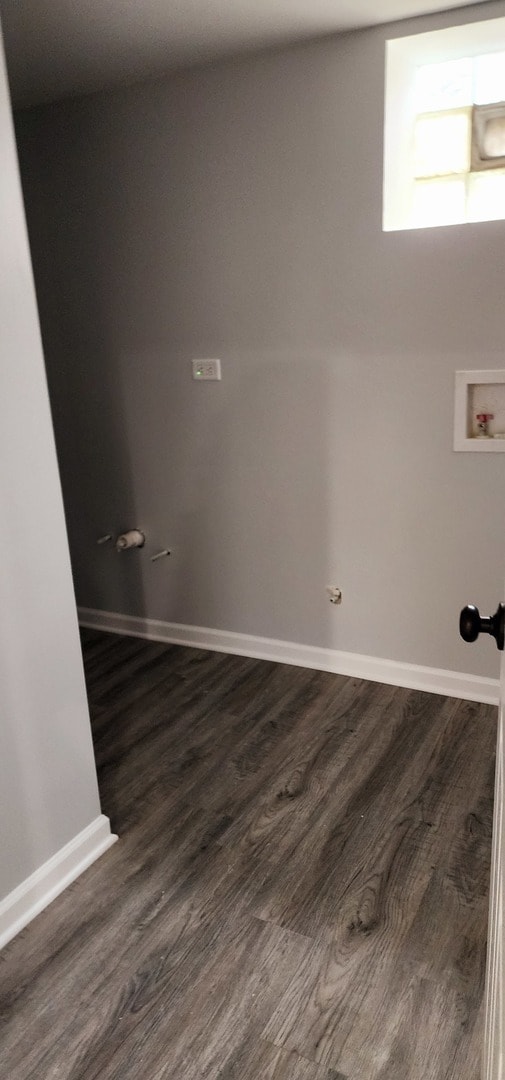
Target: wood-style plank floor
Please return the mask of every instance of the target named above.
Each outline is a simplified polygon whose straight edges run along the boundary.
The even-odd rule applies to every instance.
[[[496,719],[495,708],[282,665],[84,631],[83,647],[103,810],[122,839],[5,949],[0,958],[0,1077],[4,1080],[409,1080],[479,1080]]]

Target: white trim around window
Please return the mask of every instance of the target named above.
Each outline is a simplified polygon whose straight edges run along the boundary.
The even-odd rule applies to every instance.
[[[384,150],[383,231],[403,230],[416,227],[412,215],[412,143],[417,111],[414,92],[416,69],[422,65],[505,51],[505,17],[487,20],[387,41],[386,49],[385,132]]]

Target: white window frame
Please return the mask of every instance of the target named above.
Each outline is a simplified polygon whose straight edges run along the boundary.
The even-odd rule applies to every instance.
[[[392,231],[414,229],[411,219],[412,189],[413,184],[411,147],[417,110],[414,94],[416,68],[422,65],[505,51],[505,17],[488,20],[386,41],[386,67],[383,202],[383,231]]]

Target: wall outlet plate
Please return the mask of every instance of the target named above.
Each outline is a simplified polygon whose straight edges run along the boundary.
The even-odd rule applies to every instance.
[[[194,359],[191,361],[192,367],[192,373],[193,379],[197,381],[214,380],[221,380],[221,361],[218,359]]]

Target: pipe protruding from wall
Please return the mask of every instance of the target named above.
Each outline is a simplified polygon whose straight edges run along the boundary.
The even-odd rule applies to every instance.
[[[116,550],[119,552],[132,548],[139,548],[144,546],[145,542],[145,534],[137,529],[132,529],[118,536],[116,540]]]

